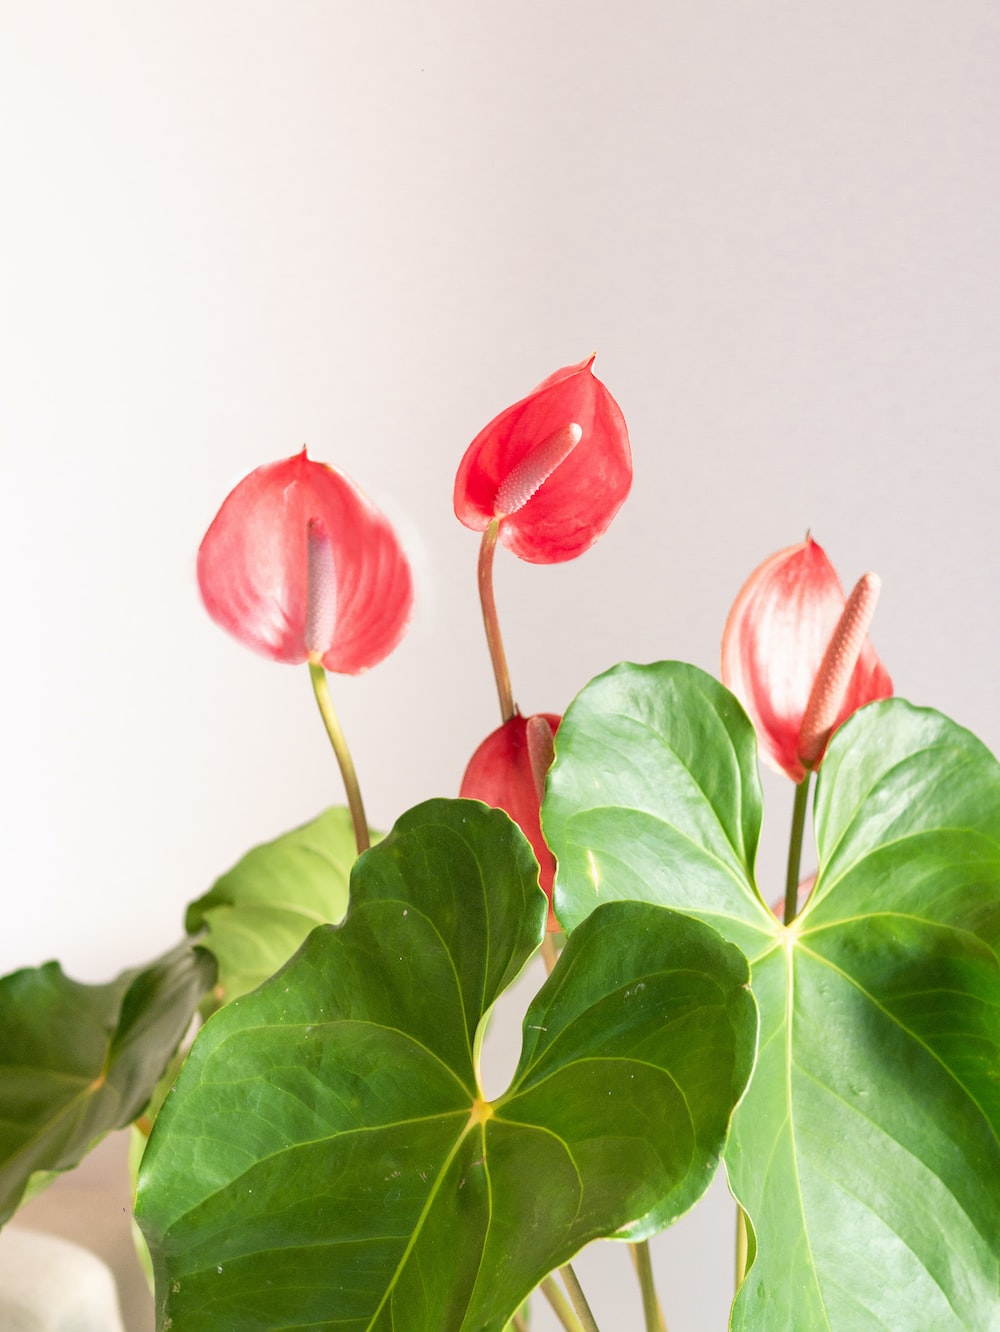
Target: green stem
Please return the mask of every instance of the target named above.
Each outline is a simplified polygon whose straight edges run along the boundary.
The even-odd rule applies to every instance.
[[[783,922],[786,926],[791,924],[797,913],[798,892],[801,855],[805,822],[808,805],[808,792],[812,774],[808,771],[803,780],[797,785],[794,801],[786,883]]]
[[[737,1203],[736,1222],[735,1270],[735,1290],[739,1290],[746,1276],[748,1256],[748,1237],[746,1217],[745,1213],[741,1206]]]
[[[320,663],[309,662],[310,677],[319,710],[341,771],[353,824],[357,851],[359,855],[370,847],[369,832],[359,785],[351,756],[331,700],[325,671]]]
[[[541,954],[546,970],[547,974],[551,974],[558,959],[558,951],[551,933],[546,931],[541,944]]]
[[[583,1326],[577,1317],[568,1301],[551,1276],[546,1276],[540,1284],[539,1288],[549,1303],[558,1320],[568,1332],[583,1332]]]
[[[582,1326],[585,1332],[599,1332],[598,1326],[571,1264],[567,1263],[559,1269],[571,1301]]]
[[[642,1299],[646,1332],[667,1332],[666,1321],[656,1293],[649,1246],[646,1240],[629,1245],[638,1276]]]
[[[495,518],[484,531],[480,550],[478,566],[478,585],[484,625],[493,670],[496,682],[503,723],[514,717],[516,711],[513,699],[510,675],[500,630],[493,585],[493,564],[500,523]]]

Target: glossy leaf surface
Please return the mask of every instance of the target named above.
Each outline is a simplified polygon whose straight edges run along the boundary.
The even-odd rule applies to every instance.
[[[732,1108],[749,1074],[757,1027],[745,958],[704,925],[652,906],[621,902],[596,913],[574,936],[526,1016],[523,1054],[509,1091],[490,1105],[479,1096],[478,1062],[484,1015],[541,942],[547,910],[530,847],[507,816],[472,801],[432,801],[411,811],[354,868],[350,911],[341,927],[319,927],[289,965],[258,990],[226,1006],[207,1024],[158,1119],[140,1175],[138,1214],[155,1260],[160,1327],[267,1329],[296,1327],[440,1332],[441,1328],[499,1331],[540,1278],[594,1237],[618,1232],[651,1233],[690,1206],[714,1174]]]
[[[340,922],[347,908],[350,872],[357,855],[350,811],[335,806],[306,824],[250,850],[232,869],[218,879],[209,892],[188,907],[185,924],[190,935],[205,931],[199,941],[218,959],[220,988],[226,1001],[252,989],[286,962],[317,924]]]
[[[34,1171],[63,1171],[77,1164],[101,1136],[128,1124],[141,1113],[189,1025],[200,1000],[215,978],[215,961],[204,951],[184,944],[147,968],[127,971],[107,985],[86,985],[67,978],[56,961],[0,978],[0,1223],[11,1217]]]
[[[731,1183],[756,1228],[757,1256],[734,1308],[733,1328],[918,1332],[990,1327],[999,1307],[997,1238],[1000,1233],[1000,968],[1000,767],[977,739],[938,714],[894,699],[863,709],[835,734],[824,762],[815,799],[820,872],[812,898],[789,930],[763,908],[751,877],[760,807],[752,727],[722,688],[691,667],[665,662],[651,667],[622,666],[591,683],[568,710],[561,727],[542,821],[558,860],[556,903],[562,921],[576,923],[609,897],[636,897],[681,908],[711,922],[748,951],[761,1018],[760,1053],[748,1093],[737,1111],[726,1158]]]

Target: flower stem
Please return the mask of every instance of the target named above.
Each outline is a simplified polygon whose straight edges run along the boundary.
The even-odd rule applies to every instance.
[[[558,951],[551,933],[547,932],[544,936],[541,945],[541,955],[546,969],[547,975],[551,974],[558,959]]]
[[[326,674],[320,663],[310,661],[309,666],[312,685],[321,716],[340,768],[353,824],[356,846],[359,855],[370,847],[369,831],[360,790],[352,759],[331,700]]]
[[[515,1332],[529,1332],[528,1324],[520,1312],[515,1312],[511,1320],[511,1326]]]
[[[667,1332],[666,1321],[656,1293],[648,1240],[630,1244],[630,1248],[638,1277],[642,1298],[646,1332]]]
[[[786,926],[791,924],[797,913],[798,892],[801,855],[805,821],[808,805],[808,791],[811,780],[811,772],[807,772],[802,781],[797,785],[794,801],[787,870],[783,922]]]
[[[504,724],[515,716],[515,711],[508,665],[500,631],[493,585],[493,562],[499,531],[499,522],[495,518],[484,531],[480,549],[478,568],[478,585],[484,625],[492,665],[497,687],[502,718]]]
[[[551,1276],[546,1276],[540,1284],[539,1288],[549,1303],[559,1321],[567,1332],[583,1332],[583,1326],[577,1317],[568,1301]]]
[[[748,1237],[746,1215],[742,1207],[737,1202],[736,1217],[735,1272],[735,1290],[739,1290],[746,1276],[748,1257]]]
[[[585,1332],[599,1332],[598,1326],[571,1264],[567,1263],[559,1269],[571,1301],[582,1326]]]

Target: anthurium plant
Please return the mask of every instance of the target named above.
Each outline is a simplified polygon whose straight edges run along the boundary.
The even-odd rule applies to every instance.
[[[559,712],[520,714],[505,657],[491,575],[498,546],[536,565],[576,558],[606,530],[630,490],[632,460],[624,416],[588,361],[558,371],[486,426],[459,462],[454,511],[480,538],[478,581],[501,724],[471,751],[458,799],[439,792],[373,836],[326,674],[369,669],[397,645],[410,617],[414,585],[393,529],[351,480],[303,453],[253,470],[224,501],[198,552],[198,581],[208,613],[239,641],[281,662],[306,665],[346,789],[346,805],[252,850],[187,909],[185,941],[105,986],[77,985],[53,963],[0,979],[0,1220],[54,1172],[71,1168],[103,1133],[132,1124],[143,1142],[135,1208],[154,1274],[158,1328],[175,1332],[336,1329],[340,1332],[524,1332],[543,1298],[567,1332],[598,1326],[571,1261],[593,1239],[632,1245],[646,1332],[666,1332],[671,1292],[657,1288],[647,1240],[696,1204],[721,1165],[729,1182],[738,1241],[730,1327],[743,1330],[942,1332],[1000,1328],[1000,765],[975,737],[939,713],[899,700],[869,638],[879,580],[866,573],[848,597],[824,551],[811,537],[766,559],[738,593],[723,632],[721,681],[680,661],[613,665]],[[525,1014],[520,1062],[501,1096],[483,1093],[484,1035],[495,1003],[539,951],[548,973]],[[795,789],[784,900],[761,889],[754,872],[763,803],[757,756],[787,775]]]

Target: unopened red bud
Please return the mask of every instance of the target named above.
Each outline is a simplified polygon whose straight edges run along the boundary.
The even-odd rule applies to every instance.
[[[554,758],[554,736],[552,727],[544,714],[535,714],[526,720],[526,740],[532,775],[539,806],[544,798],[546,778]]]
[[[491,734],[480,744],[469,763],[463,778],[460,791],[462,797],[480,800],[507,813],[520,827],[531,845],[539,864],[539,882],[550,903],[547,929],[554,930],[560,928],[551,907],[555,861],[542,833],[540,819],[540,807],[546,776],[553,757],[553,738],[561,719],[556,713],[536,714],[526,719],[519,712]]]

